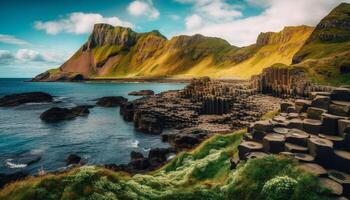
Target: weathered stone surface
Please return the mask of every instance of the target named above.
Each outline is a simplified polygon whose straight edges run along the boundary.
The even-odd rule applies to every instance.
[[[304,163],[299,166],[299,168],[300,168],[319,177],[326,177],[327,175],[327,170],[321,166],[317,164],[313,163]]]
[[[288,133],[287,135],[286,133],[286,142],[297,145],[306,147],[308,142],[309,134],[308,134],[305,132],[298,129],[290,129]]]
[[[315,158],[312,156],[308,154],[304,153],[294,153],[294,157],[299,161],[302,162],[311,163],[309,162],[314,162]]]
[[[166,141],[170,143],[177,149],[184,149],[192,148],[197,145],[205,139],[212,135],[213,134],[209,131],[196,128],[188,128],[186,129],[182,129],[177,131],[173,131],[170,133],[164,133],[161,135],[163,141]]]
[[[280,105],[280,111],[283,112],[287,112],[288,107],[292,107],[295,105],[293,103],[289,102],[282,102]]]
[[[308,148],[304,146],[299,145],[290,143],[288,142],[286,142],[285,145],[285,151],[291,152],[294,153],[306,153],[308,152]]]
[[[326,96],[316,96],[312,101],[311,106],[314,107],[327,110],[329,106],[330,102],[330,97]]]
[[[350,120],[346,119],[341,119],[339,120],[338,121],[338,132],[340,136],[345,137],[345,130],[350,127]],[[350,133],[350,129],[348,129],[349,134]]]
[[[297,113],[306,112],[308,107],[312,106],[311,105],[311,101],[307,100],[299,99],[295,101],[295,105],[296,111]]]
[[[334,155],[333,150],[333,142],[329,140],[320,138],[318,137],[312,137],[310,138],[309,139],[308,146],[310,154],[315,157],[317,163],[321,164],[322,166],[331,167],[333,163],[333,159]]]
[[[263,145],[264,151],[270,153],[274,153],[276,154],[281,152],[285,150],[284,149],[285,136],[280,134],[267,134],[263,139]]]
[[[327,112],[327,110],[315,107],[309,107],[307,110],[307,117],[311,119],[317,120],[321,120],[322,118],[322,114]]]
[[[115,107],[119,106],[128,101],[126,98],[119,96],[107,96],[109,97],[104,97],[97,99],[97,101],[96,105],[104,107]]]
[[[297,118],[289,120],[288,127],[289,128],[301,129],[302,131],[303,127],[303,121],[301,119]]]
[[[261,132],[268,132],[272,131],[273,127],[270,121],[269,120],[265,120],[263,121],[258,121],[254,123],[253,128],[255,130]]]
[[[322,126],[321,133],[323,133],[329,135],[337,135],[339,131],[338,128],[338,120],[343,119],[345,118],[343,117],[326,113],[325,113],[323,114],[322,115]]]
[[[52,102],[53,98],[50,94],[45,93],[41,92],[32,92],[28,93],[24,93],[8,95],[1,98],[0,99],[0,107],[5,107],[16,106],[27,103],[35,103],[48,102]]]
[[[261,151],[263,150],[263,145],[259,143],[250,141],[243,141],[238,147],[239,154],[239,158],[242,160],[246,160],[247,156],[252,152]]]
[[[334,101],[350,101],[350,89],[348,88],[337,88],[333,90],[331,94],[331,100]]]
[[[350,116],[350,102],[333,101],[332,102],[329,107],[329,113],[334,115],[343,116]]]
[[[343,172],[342,172],[335,170],[329,170],[328,173],[329,178],[335,181],[343,186],[343,195],[349,195],[350,193],[350,175]]]
[[[265,157],[269,154],[262,152],[250,152],[247,157],[247,159],[254,159],[256,158],[260,159]]]
[[[347,172],[345,173],[350,173],[350,167],[349,169],[350,163],[350,152],[341,150],[335,150],[334,153],[334,168],[340,171]]]
[[[303,122],[303,130],[308,133],[312,134],[316,134],[319,133],[319,132],[322,127],[322,121],[313,119],[304,119]]]
[[[320,185],[325,188],[328,188],[330,190],[331,194],[338,196],[342,195],[343,191],[343,187],[338,183],[337,182],[332,180],[328,178],[320,178],[319,181]]]
[[[143,96],[154,95],[154,91],[150,90],[141,90],[139,91],[135,91],[128,93],[128,95],[139,96]]]

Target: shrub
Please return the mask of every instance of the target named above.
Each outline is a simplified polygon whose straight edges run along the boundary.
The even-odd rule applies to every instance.
[[[286,200],[290,199],[294,192],[295,187],[297,183],[298,182],[294,179],[287,176],[281,176],[271,179],[264,184],[262,191],[262,195],[268,200]]]

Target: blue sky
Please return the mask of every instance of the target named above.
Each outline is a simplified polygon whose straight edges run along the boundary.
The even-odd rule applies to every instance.
[[[169,38],[175,35],[200,33],[204,35],[224,38],[233,45],[242,46],[254,43],[257,36],[260,32],[273,31],[280,31],[284,26],[299,25],[314,25],[332,9],[342,1],[340,0],[214,0],[95,0],[63,0],[57,1],[45,0],[0,0],[0,77],[31,77],[48,69],[58,67],[78,49],[87,39],[94,23],[109,23],[115,25],[128,26],[139,32],[151,31],[156,29]]]

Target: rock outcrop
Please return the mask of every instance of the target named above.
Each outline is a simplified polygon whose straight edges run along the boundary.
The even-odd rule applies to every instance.
[[[41,92],[32,92],[28,93],[23,93],[17,94],[7,95],[1,98],[0,99],[0,107],[5,107],[16,106],[27,103],[34,103],[51,102],[53,101],[53,97],[49,94]]]
[[[139,91],[135,91],[128,93],[128,95],[139,96],[143,96],[154,95],[154,91],[150,90],[141,90]]]
[[[350,104],[350,100],[347,95],[350,95],[350,89],[346,88],[336,88],[328,93],[322,92],[313,94],[310,100],[300,99],[290,102],[281,103],[280,114],[271,119],[252,123],[239,146],[239,158],[242,160],[252,159],[252,155],[281,154],[287,156],[291,156],[298,160],[304,170],[308,171],[320,177],[320,181],[326,187],[331,189],[331,193],[336,196],[344,195],[346,196],[350,194],[348,182],[350,175],[349,164],[350,166],[350,119],[349,121],[350,113],[344,112]]]

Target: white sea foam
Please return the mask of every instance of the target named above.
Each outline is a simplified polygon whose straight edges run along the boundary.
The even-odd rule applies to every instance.
[[[137,148],[139,144],[139,141],[137,140],[133,140],[130,142],[130,146],[133,148]]]
[[[7,159],[5,162],[5,166],[8,166],[6,167],[14,169],[20,168],[24,168],[28,165],[24,164],[19,164],[21,163],[18,164],[10,162],[13,160],[11,159]]]

